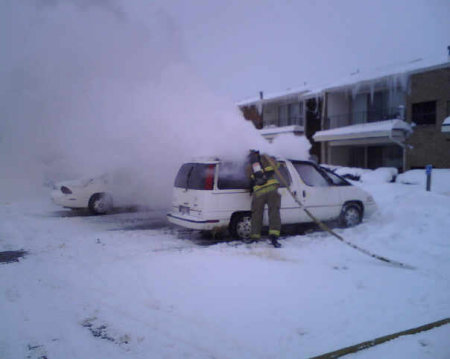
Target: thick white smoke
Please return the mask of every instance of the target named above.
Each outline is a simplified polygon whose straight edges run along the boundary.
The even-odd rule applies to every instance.
[[[245,121],[235,105],[227,99],[217,97],[192,70],[183,54],[183,45],[176,25],[167,14],[147,1],[123,2],[121,7],[111,1],[104,2],[74,1],[69,2],[45,1],[23,3],[9,1],[1,12],[9,36],[2,53],[7,54],[2,62],[1,89],[0,155],[2,191],[11,195],[31,192],[45,182],[94,175],[113,170],[127,171],[133,178],[133,184],[139,187],[141,200],[148,197],[148,205],[165,206],[170,198],[173,179],[180,164],[187,159],[197,156],[223,156],[229,158],[246,156],[249,147],[268,151],[272,150],[249,122]]]

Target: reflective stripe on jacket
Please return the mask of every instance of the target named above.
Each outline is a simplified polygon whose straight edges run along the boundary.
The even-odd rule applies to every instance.
[[[280,185],[277,179],[273,178],[268,180],[267,181],[265,184],[261,185],[255,185],[253,188],[253,192],[256,194],[261,194],[269,192],[273,190],[276,190]]]

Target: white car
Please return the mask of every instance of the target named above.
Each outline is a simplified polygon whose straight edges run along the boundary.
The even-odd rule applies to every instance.
[[[235,237],[246,240],[250,235],[251,225],[251,207],[250,182],[246,175],[245,163],[224,162],[216,158],[211,158],[204,160],[196,160],[182,165],[177,174],[174,185],[172,208],[167,219],[172,223],[187,228],[208,231],[218,231],[226,229]],[[376,209],[376,205],[371,195],[360,188],[351,184],[341,177],[327,171],[312,162],[281,159],[276,159],[280,165],[280,171],[288,182],[290,189],[302,204],[306,208],[317,218],[322,221],[338,219],[342,226],[347,227],[359,224],[365,216],[370,216]],[[312,222],[311,218],[302,209],[282,184],[279,190],[282,198],[280,211],[282,224],[291,224]],[[268,225],[267,208],[264,217],[264,224]]]
[[[67,208],[78,209],[87,209],[94,214],[104,214],[115,208],[126,208],[135,207],[147,208],[150,195],[147,187],[148,179],[138,171],[128,168],[112,170],[100,176],[93,177],[61,182],[53,186],[51,197],[54,203]]]
[[[79,209],[89,209],[90,212],[94,214],[104,214],[113,209],[113,199],[111,194],[107,176],[99,176],[101,177],[96,177],[62,182],[55,184],[51,193],[51,197],[54,203],[66,208]]]

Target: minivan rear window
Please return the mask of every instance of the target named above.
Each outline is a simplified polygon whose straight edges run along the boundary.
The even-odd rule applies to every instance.
[[[212,190],[214,183],[215,164],[186,163],[182,165],[176,176],[174,186],[179,188],[201,190]]]

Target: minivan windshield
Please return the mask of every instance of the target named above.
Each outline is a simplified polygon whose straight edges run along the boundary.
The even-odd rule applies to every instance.
[[[179,188],[201,190],[212,190],[213,188],[215,168],[216,164],[187,163],[182,165],[176,176],[174,186]]]
[[[334,185],[341,186],[351,186],[351,184],[343,178],[340,176],[336,174],[331,170],[325,167],[321,167],[321,169],[325,171],[326,175],[330,178]]]

